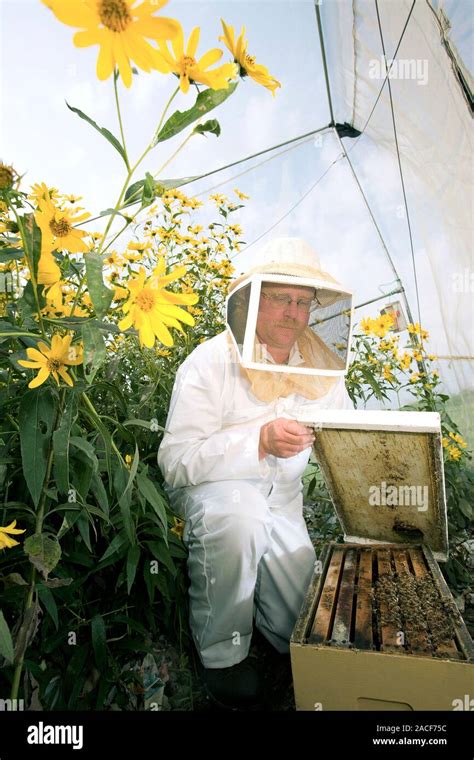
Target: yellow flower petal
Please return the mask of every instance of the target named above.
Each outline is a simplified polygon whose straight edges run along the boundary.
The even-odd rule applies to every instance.
[[[50,374],[50,370],[45,367],[42,367],[37,375],[28,385],[29,388],[35,388],[44,383],[48,378]]]

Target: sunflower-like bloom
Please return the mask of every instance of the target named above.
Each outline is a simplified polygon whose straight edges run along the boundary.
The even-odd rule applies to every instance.
[[[206,70],[221,58],[223,54],[219,48],[209,49],[198,61],[195,57],[199,41],[200,31],[199,27],[194,28],[191,34],[185,52],[184,45],[184,35],[181,25],[175,38],[171,41],[172,49],[171,52],[166,42],[158,42],[158,50],[155,54],[155,67],[162,73],[173,73],[180,78],[180,88],[184,94],[189,90],[190,83],[196,82],[201,83],[213,89],[226,89],[229,85],[229,80],[237,76],[238,70],[236,65],[232,63],[223,64],[212,70]]]
[[[270,90],[273,96],[275,95],[275,90],[281,86],[280,82],[273,77],[265,66],[256,63],[255,57],[247,53],[248,40],[245,39],[245,27],[243,26],[240,34],[235,42],[234,27],[228,25],[221,19],[224,35],[218,38],[227,46],[240,70],[240,77],[250,76],[254,81]]]
[[[178,31],[178,22],[172,19],[162,17],[158,18],[153,14],[167,4],[169,0],[146,0],[137,4],[137,0],[41,0],[45,5],[50,8],[58,19],[67,25],[81,28],[73,37],[74,44],[78,47],[85,47],[98,44],[100,48],[96,69],[99,80],[107,80],[117,65],[125,86],[130,87],[132,82],[132,62],[148,73],[154,66],[154,49],[146,40],[150,39],[158,41],[172,39]]]
[[[41,247],[42,253],[54,250],[76,253],[83,253],[89,250],[89,245],[82,239],[88,234],[86,230],[76,229],[74,225],[86,219],[91,215],[87,212],[78,215],[76,210],[64,210],[59,207],[50,199],[45,198],[39,201],[38,209],[35,213],[35,219],[42,232],[42,243]]]
[[[162,258],[148,279],[144,267],[140,267],[140,271],[137,277],[129,281],[127,286],[131,295],[122,308],[126,315],[119,323],[119,328],[124,331],[133,326],[138,330],[140,344],[150,348],[154,346],[155,338],[167,346],[173,346],[173,339],[168,327],[173,327],[183,332],[180,321],[192,327],[196,320],[188,313],[177,305],[192,305],[198,301],[198,296],[193,293],[176,293],[165,290],[165,285],[183,276],[186,272],[186,268],[182,266],[174,268],[169,274],[165,274],[165,262]]]
[[[15,529],[16,524],[16,520],[5,527],[0,527],[0,549],[11,548],[16,545],[19,545],[19,542],[9,537],[12,535],[22,534],[26,530]]]
[[[19,360],[18,364],[25,367],[35,369],[39,369],[39,373],[28,385],[29,389],[37,387],[46,381],[51,373],[59,386],[59,375],[69,386],[73,386],[73,381],[67,371],[67,366],[74,366],[83,363],[83,351],[82,346],[71,346],[72,336],[67,335],[63,338],[57,334],[52,336],[51,347],[41,341],[37,343],[37,348],[27,348],[26,352],[29,360]]]
[[[0,161],[0,191],[6,190],[10,190],[17,181],[18,181],[19,177],[17,173],[13,167],[7,165]]]

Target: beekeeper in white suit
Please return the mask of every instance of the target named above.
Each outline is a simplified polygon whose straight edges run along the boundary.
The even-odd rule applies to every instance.
[[[254,624],[279,652],[285,652],[314,568],[315,554],[302,514],[302,476],[310,455],[314,432],[297,421],[299,409],[313,406],[317,424],[317,408],[352,408],[344,383],[352,315],[352,295],[322,269],[317,254],[302,239],[282,238],[271,241],[257,256],[255,266],[232,283],[227,304],[227,330],[198,346],[178,369],[158,460],[175,510],[185,519],[184,540],[189,549],[188,568],[190,580],[190,625],[211,695],[222,705],[238,707],[250,706],[258,699],[259,683],[247,659]]]

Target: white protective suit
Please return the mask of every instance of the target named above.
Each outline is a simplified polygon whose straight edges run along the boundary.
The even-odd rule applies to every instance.
[[[279,652],[289,652],[289,640],[314,569],[315,555],[302,514],[302,476],[309,458],[310,448],[290,458],[267,457],[259,461],[259,439],[261,425],[280,417],[296,419],[300,408],[308,404],[313,408],[353,408],[341,377],[337,378],[329,393],[315,401],[294,394],[279,398],[271,403],[259,401],[251,392],[249,382],[242,374],[228,340],[227,330],[197,347],[183,363],[177,374],[164,437],[158,453],[158,462],[168,486],[172,505],[185,521],[184,540],[189,550],[188,568],[190,579],[190,624],[197,649],[205,668],[230,667],[247,657],[254,623]]]

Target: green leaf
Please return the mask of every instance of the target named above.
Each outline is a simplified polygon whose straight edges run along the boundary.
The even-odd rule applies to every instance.
[[[153,146],[174,136],[198,119],[225,101],[235,90],[238,83],[231,83],[228,88],[217,90],[207,89],[199,94],[193,107],[188,110],[183,112],[177,111],[168,119],[158,134],[155,135],[152,144]]]
[[[128,222],[130,218],[123,214],[119,211],[113,208],[109,208],[102,210],[97,216],[101,217],[109,216],[113,214],[116,216],[120,216]]]
[[[118,152],[124,161],[128,170],[130,168],[126,154],[123,147],[117,138],[106,128],[99,127],[98,124],[85,114],[79,109],[70,105],[66,102],[67,107],[88,123],[101,134],[105,137],[105,138]]]
[[[103,673],[105,672],[107,663],[106,638],[106,629],[104,621],[101,615],[97,614],[92,618],[91,623],[92,642],[96,663],[99,670]]]
[[[136,534],[134,525],[131,514],[131,492],[129,487],[131,483],[131,478],[132,472],[128,473],[127,468],[121,464],[114,470],[114,488],[118,499],[124,527],[128,538],[131,544],[136,544]],[[138,460],[133,462],[138,466]]]
[[[142,200],[145,181],[142,179],[130,185],[125,194],[123,205],[126,206],[135,204]],[[160,186],[165,189],[173,189],[189,183],[197,179],[197,176],[189,176],[189,177],[167,180],[165,179],[155,182],[155,196],[157,193],[157,186]],[[106,210],[110,212],[113,210]]]
[[[69,487],[69,443],[71,427],[77,416],[77,400],[75,395],[69,394],[62,416],[60,424],[53,434],[53,451],[54,455],[53,464],[53,469],[56,482],[59,492],[63,494],[67,494]]]
[[[140,548],[137,546],[130,546],[127,555],[127,563],[126,567],[127,575],[127,593],[129,594],[135,578],[137,568],[140,555]]]
[[[82,326],[82,333],[84,349],[84,357],[83,362],[84,374],[88,383],[92,383],[98,370],[102,365],[106,358],[106,347],[103,335],[98,327],[88,322]]]
[[[472,519],[473,513],[471,505],[465,498],[461,498],[458,502],[458,506],[463,515],[469,519],[469,520]]]
[[[40,583],[36,586],[40,600],[44,605],[52,620],[55,626],[56,630],[58,630],[59,624],[58,612],[56,603],[53,595],[49,588],[44,585]]]
[[[108,430],[97,415],[93,415],[86,409],[82,412],[87,418],[95,429],[99,432],[103,440],[106,466],[109,479],[111,479],[112,465],[111,457],[112,445],[112,439]]]
[[[87,285],[94,308],[96,316],[100,319],[106,314],[110,306],[113,296],[113,291],[106,287],[103,281],[103,260],[99,253],[89,252],[85,257]]]
[[[162,495],[157,490],[155,486],[149,478],[141,472],[136,478],[136,482],[139,490],[142,495],[152,507],[162,523],[166,537],[167,531],[166,503]]]
[[[84,543],[90,552],[92,553],[92,549],[90,537],[89,522],[87,514],[82,513],[79,517],[77,521],[77,525],[79,529],[79,532]]]
[[[36,534],[27,538],[24,543],[23,547],[30,561],[41,573],[43,578],[47,579],[49,573],[55,568],[59,561],[61,556],[61,548],[58,541],[43,534]]]
[[[16,248],[0,248],[0,263],[5,263],[11,260],[22,260],[25,256],[24,252],[20,249]]]
[[[71,476],[72,481],[84,500],[86,499],[90,488],[93,473],[99,471],[99,465],[94,448],[91,443],[79,437],[71,437],[70,444],[76,449],[70,454],[74,456],[74,467]]]
[[[204,134],[207,132],[213,133],[217,136],[219,136],[221,132],[221,128],[219,122],[214,119],[205,122],[204,124],[199,124],[193,129],[193,133],[200,134]]]
[[[121,549],[126,540],[125,536],[123,534],[119,534],[114,537],[106,550],[103,555],[100,559],[100,563],[101,562],[107,559],[117,552]]]
[[[7,623],[5,619],[2,611],[0,609],[0,653],[9,663],[13,663],[14,659],[14,650],[13,643],[10,631]]]
[[[46,473],[50,442],[56,415],[56,404],[49,388],[28,390],[21,400],[19,412],[19,420],[23,474],[35,506],[38,506]]]
[[[153,432],[157,432],[158,430],[162,431],[166,431],[166,429],[159,425],[155,422],[139,419],[131,419],[123,422],[123,426],[126,427],[131,426],[135,426],[142,427],[149,430],[153,430]]]
[[[22,320],[23,328],[26,329],[37,330],[37,321],[34,320],[37,312],[37,306],[32,283],[30,279],[27,283],[23,291],[22,295],[17,302],[18,312],[19,310]],[[41,309],[45,307],[46,301],[43,295],[43,287],[40,286],[38,294],[39,305]]]
[[[33,214],[28,214],[23,218],[23,222],[25,238],[25,249],[28,253],[28,257],[32,265],[35,279],[37,278],[38,264],[41,253],[41,231],[36,222]]]
[[[143,187],[142,200],[142,207],[146,207],[152,203],[155,197],[155,181],[152,175],[148,172],[146,172],[145,179]]]
[[[94,495],[97,502],[101,508],[107,520],[109,516],[109,503],[107,493],[103,483],[100,477],[97,473],[93,473],[91,481],[91,490]]]

